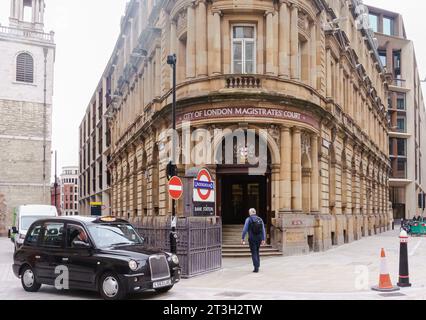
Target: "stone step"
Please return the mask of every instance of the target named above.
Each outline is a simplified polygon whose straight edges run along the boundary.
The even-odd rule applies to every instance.
[[[231,253],[223,252],[222,255],[222,257],[227,258],[250,258],[251,256],[250,252],[246,253],[247,252],[235,253]],[[260,256],[263,257],[274,257],[283,256],[281,252],[277,251],[273,251],[275,252],[260,252]]]
[[[222,248],[225,249],[248,249],[249,251],[249,247],[248,245],[234,244],[223,244]],[[266,245],[261,247],[261,251],[263,249],[272,249],[274,248],[270,245]]]

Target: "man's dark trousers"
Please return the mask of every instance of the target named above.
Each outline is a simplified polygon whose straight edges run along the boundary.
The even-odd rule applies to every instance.
[[[249,239],[249,243],[252,256],[253,263],[255,271],[258,271],[260,267],[260,249],[262,241],[260,237],[255,237],[257,238]]]

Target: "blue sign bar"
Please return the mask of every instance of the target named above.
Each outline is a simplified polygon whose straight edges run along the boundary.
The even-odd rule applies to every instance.
[[[214,182],[210,182],[194,180],[194,188],[197,189],[203,189],[214,190]]]

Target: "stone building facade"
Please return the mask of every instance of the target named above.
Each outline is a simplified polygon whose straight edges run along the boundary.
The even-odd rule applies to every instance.
[[[0,198],[5,211],[0,213],[5,215],[5,224],[10,227],[12,212],[17,206],[27,204],[50,204],[51,148],[51,123],[55,51],[54,36],[53,32],[44,34],[44,13],[45,7],[44,0],[11,0],[10,27],[0,26],[0,144],[1,148],[0,159]]]
[[[389,175],[386,95],[387,83],[371,34],[363,25],[358,6],[360,1],[347,2],[318,0],[274,1],[270,0],[234,1],[229,0],[209,1],[136,1],[128,4],[121,26],[121,33],[111,59],[102,77],[109,99],[107,115],[111,136],[109,167],[111,174],[111,205],[113,214],[140,221],[145,217],[159,219],[171,213],[171,201],[167,196],[166,159],[162,157],[165,146],[164,131],[171,127],[171,70],[166,57],[174,52],[177,56],[178,131],[190,130],[197,141],[182,139],[183,154],[179,158],[179,175],[184,176],[193,166],[209,168],[216,182],[216,214],[221,217],[224,225],[242,224],[248,208],[255,206],[267,224],[268,241],[287,255],[326,250],[388,229],[390,224],[388,197],[388,179]],[[228,132],[232,135],[238,129],[248,136],[251,129],[256,131],[257,141],[263,140],[267,146],[267,167],[261,174],[249,174],[252,167],[247,163],[246,154],[260,151],[245,140],[241,143],[231,140],[234,163],[222,163],[220,158]],[[197,162],[192,158],[188,162],[188,153],[203,154],[203,145],[211,146],[211,161]],[[186,211],[183,201],[178,201],[178,215],[183,216]],[[205,141],[197,144],[199,132],[204,133]],[[218,134],[222,128],[227,134]]]
[[[79,191],[79,173],[78,166],[68,166],[62,168],[62,172],[60,178],[60,211],[62,216],[72,216],[79,215],[79,201],[78,197]]]
[[[415,53],[414,42],[408,39],[405,30],[403,18],[400,14],[377,8],[369,7],[371,26],[375,33],[379,43],[378,51],[387,74],[391,80],[388,93],[388,111],[390,123],[390,159],[391,163],[390,186],[390,194],[395,220],[399,220],[402,218],[411,219],[415,216],[424,215],[423,206],[419,199],[426,190],[426,173],[425,166],[426,142],[424,138],[426,130],[426,113],[418,67]]]

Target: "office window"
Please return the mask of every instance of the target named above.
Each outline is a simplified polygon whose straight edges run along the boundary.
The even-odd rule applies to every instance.
[[[394,20],[392,18],[384,17],[383,20],[383,33],[387,35],[394,35]]]
[[[232,52],[232,73],[241,74],[249,74],[257,72],[255,67],[256,61],[255,54],[256,56],[255,33],[255,26],[234,26],[233,29]]]
[[[387,58],[386,51],[384,50],[379,50],[379,55],[381,62],[384,67],[387,65]]]
[[[406,139],[397,139],[397,155],[400,156],[406,156]]]
[[[397,121],[397,126],[398,132],[405,133],[406,131],[406,117],[404,116],[398,116]]]
[[[373,14],[369,14],[369,21],[370,27],[373,31],[374,32],[378,32],[378,16]]]
[[[398,93],[397,100],[397,109],[400,110],[406,110],[406,95],[403,93]]]

